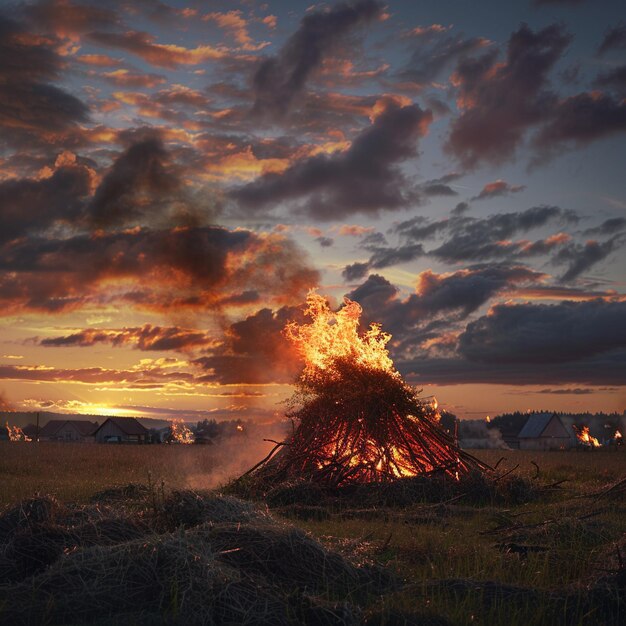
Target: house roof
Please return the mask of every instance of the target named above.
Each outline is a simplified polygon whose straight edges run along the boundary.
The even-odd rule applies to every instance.
[[[517,438],[533,438],[540,437],[552,419],[557,414],[553,413],[540,413],[538,414],[534,414],[529,416],[525,424],[519,433]],[[557,415],[557,419],[559,419]]]
[[[109,417],[103,423],[95,432],[99,431],[107,422],[111,422],[117,426],[125,435],[146,435],[149,431],[139,422],[134,418]]]
[[[64,426],[68,424],[73,426],[78,431],[81,436],[86,436],[93,435],[97,427],[97,423],[92,422],[85,420],[50,420],[46,425],[41,428],[39,435],[45,437],[52,437],[58,433]]]

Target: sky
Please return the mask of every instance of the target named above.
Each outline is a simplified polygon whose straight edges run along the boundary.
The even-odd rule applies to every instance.
[[[301,322],[306,293],[314,287],[338,308],[346,296],[362,304],[364,325],[377,321],[392,337],[389,347],[397,369],[426,396],[435,395],[441,406],[466,419],[515,410],[622,411],[626,410],[626,26],[620,0],[480,0],[309,2],[110,0],[45,0],[20,2],[0,1],[0,399],[5,409],[163,417],[272,420],[281,415],[301,363],[282,332],[287,321]]]

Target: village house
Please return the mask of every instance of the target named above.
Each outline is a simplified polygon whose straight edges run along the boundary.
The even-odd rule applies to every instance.
[[[573,432],[566,428],[558,414],[554,413],[537,413],[529,416],[525,424],[517,436],[519,443],[519,448],[523,450],[562,450],[569,449],[576,445],[576,438]]]
[[[149,443],[149,431],[139,421],[134,418],[127,418],[109,417],[103,423],[95,432],[95,439],[97,443]]]
[[[39,441],[76,442],[89,443],[94,442],[94,432],[98,426],[98,422],[92,422],[85,420],[51,420],[39,430]]]

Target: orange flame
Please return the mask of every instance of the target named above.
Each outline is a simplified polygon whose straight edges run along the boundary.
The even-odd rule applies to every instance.
[[[342,377],[341,364],[347,362],[360,368],[386,373],[401,382],[401,375],[395,368],[387,348],[391,335],[383,331],[380,324],[373,322],[365,332],[359,330],[362,308],[358,303],[344,297],[344,306],[337,312],[331,310],[325,298],[311,290],[307,296],[307,306],[304,313],[312,322],[301,325],[291,321],[283,331],[302,356],[305,364],[301,379],[305,386],[325,385],[340,381]],[[380,446],[376,441],[368,439],[357,444],[349,438],[347,425],[340,425],[334,439],[320,449],[320,456],[324,459],[332,459],[331,465],[346,465],[353,468],[366,466],[383,475],[390,472],[397,478],[415,476],[419,473],[412,462],[411,453],[392,445]],[[440,417],[437,400],[433,397],[425,403],[425,417],[438,422]],[[431,471],[435,467],[424,459],[422,471]],[[327,461],[317,463],[319,470],[325,469]],[[358,422],[365,421],[362,416]]]
[[[31,442],[32,440],[30,437],[26,436],[22,429],[17,426],[10,426],[7,420],[6,424],[6,428],[9,436],[9,441],[14,442],[22,441],[25,442]]]
[[[170,430],[169,443],[192,444],[195,442],[195,438],[192,432],[182,419],[172,419],[170,422]]]
[[[310,324],[300,325],[294,322],[289,323],[284,330],[285,335],[296,347],[304,359],[305,363],[303,378],[314,379],[322,373],[326,377],[334,377],[337,359],[347,359],[356,364],[369,368],[388,372],[395,376],[400,376],[395,369],[386,347],[392,336],[381,330],[380,324],[373,323],[365,333],[359,335],[359,321],[362,309],[358,303],[344,297],[344,307],[335,313],[331,310],[326,300],[312,289],[307,296],[307,307],[304,313],[313,320]]]
[[[622,439],[622,435],[620,431],[618,430],[616,430],[613,438],[616,440],[618,440]]]
[[[589,433],[589,427],[584,426],[579,430],[574,424],[573,428],[576,434],[576,436],[579,442],[585,445],[593,447],[600,447],[601,445],[596,437],[592,437]]]

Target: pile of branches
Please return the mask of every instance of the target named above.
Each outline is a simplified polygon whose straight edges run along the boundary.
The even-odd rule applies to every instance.
[[[476,458],[461,450],[452,438],[439,426],[436,411],[430,404],[421,401],[416,390],[404,382],[397,372],[371,368],[342,357],[334,361],[332,376],[325,375],[302,377],[297,384],[297,391],[290,401],[288,414],[294,426],[292,434],[286,441],[278,443],[269,455],[240,479],[249,484],[274,484],[297,479],[303,479],[334,487],[354,484],[387,482],[407,477],[443,474],[456,478],[489,468]]]

